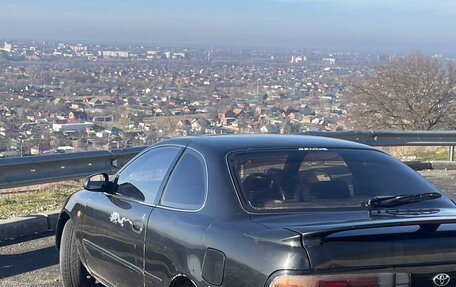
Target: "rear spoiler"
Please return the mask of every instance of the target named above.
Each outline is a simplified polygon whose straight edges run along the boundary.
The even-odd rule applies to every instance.
[[[384,220],[364,221],[352,223],[338,224],[332,225],[325,228],[326,226],[321,229],[306,231],[293,228],[288,228],[293,231],[300,233],[302,237],[303,244],[308,247],[322,244],[325,238],[330,235],[340,232],[358,230],[389,227],[410,226],[419,226],[421,232],[434,232],[443,224],[451,224],[456,223],[456,216],[440,216],[438,217],[405,218],[404,219]]]

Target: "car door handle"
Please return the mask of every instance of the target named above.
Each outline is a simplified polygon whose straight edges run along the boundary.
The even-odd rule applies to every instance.
[[[140,234],[141,234],[144,228],[144,223],[141,221],[137,221],[133,222],[132,226],[132,230],[137,233]]]

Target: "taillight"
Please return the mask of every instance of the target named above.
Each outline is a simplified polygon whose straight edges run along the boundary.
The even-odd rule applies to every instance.
[[[410,286],[410,275],[403,273],[367,273],[363,274],[342,274],[320,275],[281,275],[273,279],[273,280],[269,285],[269,287],[406,287]]]
[[[322,281],[321,283],[320,281],[319,287],[348,287],[350,286],[348,281]]]

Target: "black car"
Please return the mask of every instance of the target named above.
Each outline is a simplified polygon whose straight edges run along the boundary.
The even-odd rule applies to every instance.
[[[257,287],[351,287],[456,286],[456,215],[454,202],[417,173],[399,161],[381,151],[361,144],[319,137],[266,135],[233,135],[176,138],[155,144],[134,158],[110,180],[106,174],[88,177],[83,189],[67,199],[58,222],[56,244],[60,251],[60,265],[64,286],[90,286],[98,282],[108,286],[145,286],[200,287],[204,286]]]

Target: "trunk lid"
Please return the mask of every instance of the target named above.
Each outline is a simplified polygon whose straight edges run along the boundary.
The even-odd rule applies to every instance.
[[[288,215],[254,216],[253,220],[259,223],[272,228],[282,227],[293,231],[301,235],[303,245],[309,256],[312,270],[338,269],[395,268],[406,266],[424,266],[456,263],[456,212],[452,209],[422,209],[420,210],[382,210],[373,215],[366,211],[328,212],[317,212]]]

